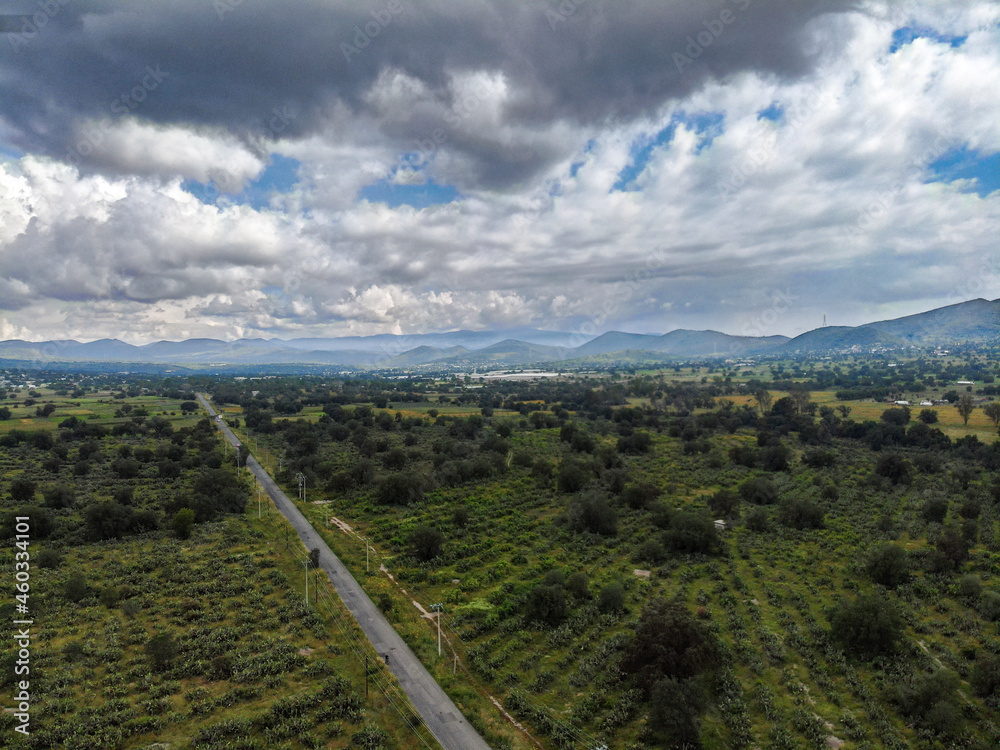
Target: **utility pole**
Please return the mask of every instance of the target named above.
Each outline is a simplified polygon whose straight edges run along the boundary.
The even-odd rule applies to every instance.
[[[369,552],[370,548],[369,541],[367,537],[363,538],[366,548],[366,572],[370,572],[369,556]]]
[[[443,603],[431,604],[431,609],[437,612],[438,640],[438,655],[441,656],[441,618],[443,611]]]
[[[305,603],[307,607],[309,603],[308,584],[308,576],[309,566],[310,560],[304,561],[305,571]]]
[[[300,500],[305,501],[305,484],[306,478],[304,474],[299,471],[296,475],[296,479],[298,483],[299,489],[299,494]]]
[[[261,486],[258,482],[257,488],[258,502],[258,515],[259,521],[262,517],[261,494]]]

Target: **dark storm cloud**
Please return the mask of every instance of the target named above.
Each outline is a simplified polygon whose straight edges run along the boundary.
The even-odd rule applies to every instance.
[[[707,81],[750,69],[781,77],[802,75],[816,62],[806,37],[809,23],[822,14],[847,10],[857,4],[848,0],[752,0],[599,2],[595,0],[552,2],[375,0],[371,2],[228,0],[168,0],[139,4],[119,2],[64,3],[50,0],[44,24],[0,37],[0,116],[8,123],[15,146],[65,159],[75,141],[79,122],[132,114],[157,123],[222,128],[252,143],[254,139],[321,132],[331,105],[342,102],[361,121],[376,121],[378,132],[348,134],[351,139],[387,137],[402,151],[440,129],[440,146],[467,160],[468,180],[491,186],[521,181],[564,154],[551,140],[526,138],[512,145],[489,132],[473,137],[449,113],[461,105],[448,85],[453,73],[501,73],[510,88],[502,124],[533,132],[557,121],[584,127],[627,121],[653,113],[669,99],[689,94]],[[428,96],[441,106],[387,114],[373,106],[368,95],[385,70],[397,70],[422,83]],[[277,111],[294,115],[283,119],[280,132],[270,125]],[[149,70],[161,72],[162,79],[149,88]]]

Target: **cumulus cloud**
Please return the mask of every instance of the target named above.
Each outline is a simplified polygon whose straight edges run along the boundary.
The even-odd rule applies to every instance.
[[[136,340],[204,335],[337,335],[534,325],[592,332],[710,327],[743,334],[797,333],[822,321],[852,324],[991,294],[1000,197],[934,171],[936,161],[956,151],[987,155],[1000,151],[1000,13],[994,3],[701,2],[415,3],[384,19],[383,4],[299,2],[278,7],[249,0],[224,13],[169,0],[139,15],[112,1],[79,16],[69,5],[51,29],[0,62],[0,145],[30,152],[0,165],[0,301],[4,330],[37,335],[121,335]],[[296,184],[262,209],[233,198],[210,204],[184,190],[184,180],[212,182],[229,194],[267,180],[270,152],[297,159]],[[455,186],[458,199],[424,208],[358,200],[359,190],[379,182],[400,191]],[[125,115],[110,111],[158,64],[167,75]],[[893,32],[904,24],[923,31],[894,48]],[[353,38],[379,19],[385,20],[363,46]],[[77,144],[96,126],[101,134],[83,155]]]

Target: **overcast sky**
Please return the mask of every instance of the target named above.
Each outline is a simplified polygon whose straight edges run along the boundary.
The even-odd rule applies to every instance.
[[[858,2],[835,0],[374,0],[160,0],[154,3],[51,0],[7,5],[0,41],[0,339],[117,338],[139,344],[159,339],[330,336],[526,326],[588,333],[710,328],[741,335],[794,334],[828,323],[854,325],[981,297],[1000,298],[1000,4],[994,1]]]

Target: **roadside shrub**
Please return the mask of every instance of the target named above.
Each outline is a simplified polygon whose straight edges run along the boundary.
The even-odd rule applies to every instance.
[[[406,505],[420,502],[423,498],[423,482],[420,477],[411,473],[400,472],[391,474],[383,478],[376,487],[375,498],[378,503],[384,505]]]
[[[415,557],[422,562],[428,562],[441,554],[445,537],[439,530],[426,526],[420,526],[410,533],[408,541],[411,549]]]

